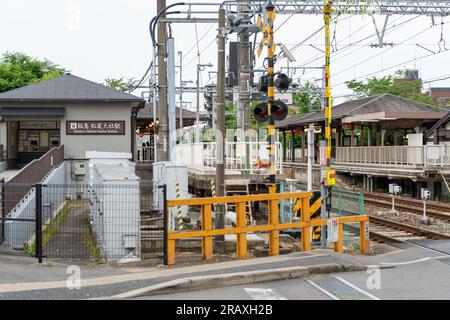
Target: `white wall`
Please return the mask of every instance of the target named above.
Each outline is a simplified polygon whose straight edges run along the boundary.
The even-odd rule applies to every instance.
[[[130,116],[131,110],[131,106],[123,103],[95,104],[92,103],[88,104],[73,104],[65,105],[66,109],[66,116],[61,122],[61,142],[65,147],[65,158],[85,159],[85,151],[92,151],[125,152],[131,152],[131,121]],[[81,120],[103,120],[101,121],[116,120],[125,121],[125,135],[66,135],[66,120],[72,121]]]
[[[131,152],[131,135],[134,139],[134,133],[131,133],[131,120],[130,116],[132,107],[132,103],[120,102],[112,102],[108,103],[102,102],[50,103],[14,103],[2,104],[2,107],[33,108],[46,107],[64,107],[66,111],[64,118],[39,117],[21,118],[8,118],[8,120],[15,121],[27,120],[44,121],[60,121],[61,143],[65,145],[65,158],[85,159],[85,152],[88,151],[130,152]],[[125,121],[125,135],[66,135],[66,120],[73,121],[110,121],[114,120],[121,121]],[[0,122],[0,142],[6,146],[6,121]]]

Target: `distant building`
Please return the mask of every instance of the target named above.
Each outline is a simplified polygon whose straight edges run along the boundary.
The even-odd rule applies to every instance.
[[[450,105],[450,87],[433,87],[429,90],[428,94],[437,102],[442,106],[446,106]]]
[[[411,83],[411,87],[408,88],[408,91],[412,91],[416,93],[421,93],[422,89],[422,81],[420,77],[419,78],[419,74],[418,70],[407,70],[406,69],[404,78],[402,78],[394,79],[394,83]]]

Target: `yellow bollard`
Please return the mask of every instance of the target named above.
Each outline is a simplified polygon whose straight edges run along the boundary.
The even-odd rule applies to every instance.
[[[305,226],[307,227],[302,227],[301,240],[302,247],[302,251],[307,251],[311,250],[311,227],[309,226]],[[302,198],[302,209],[301,222],[305,222],[309,224],[310,222],[310,198]]]
[[[167,264],[170,266],[175,264],[175,240],[168,240],[167,243]]]
[[[279,230],[270,230],[269,233],[269,254],[270,256],[274,256],[279,255]],[[269,225],[279,225],[279,221],[278,200],[269,200]]]
[[[239,259],[243,259],[247,257],[247,241],[246,234],[245,232],[243,233],[238,233],[237,236],[236,248],[237,250],[237,258]],[[246,226],[246,206],[245,202],[238,202],[236,208],[237,208],[236,217],[236,224],[237,228],[245,228]]]
[[[202,229],[204,231],[208,231],[212,229],[212,226],[211,205],[202,205],[201,207]],[[204,236],[202,239],[202,254],[204,259],[207,260],[211,260],[213,256],[213,246],[212,237],[210,236]]]
[[[361,252],[364,254],[369,254],[370,251],[368,243],[368,240],[366,236],[366,223],[368,223],[368,221],[361,221],[360,224],[360,244]]]
[[[342,223],[338,223],[338,241],[334,243],[334,250],[337,252],[342,253],[343,251],[343,235],[344,237],[343,230],[343,225]]]

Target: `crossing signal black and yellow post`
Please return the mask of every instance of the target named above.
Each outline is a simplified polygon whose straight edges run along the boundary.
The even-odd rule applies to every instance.
[[[322,200],[320,191],[313,191],[310,200],[309,212],[305,213],[301,212],[302,205],[301,200],[295,201],[295,205],[293,211],[295,214],[295,216],[300,218],[304,214],[308,214],[310,220],[321,220],[321,204]],[[318,243],[321,239],[321,226],[316,226],[312,228],[312,240]]]
[[[178,224],[179,229],[181,232],[184,228],[182,213],[182,209],[181,206],[177,206],[177,210]],[[179,181],[176,181],[176,198],[179,199],[180,197],[180,186]]]

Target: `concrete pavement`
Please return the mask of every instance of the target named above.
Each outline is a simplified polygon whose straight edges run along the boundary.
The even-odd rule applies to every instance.
[[[136,297],[133,299],[156,300],[305,300],[321,300],[325,299],[346,300],[411,300],[450,299],[450,256],[440,253],[441,249],[448,248],[449,242],[427,242],[429,249],[412,245],[399,245],[398,249],[383,255],[366,257],[354,256],[346,256],[345,259],[349,262],[357,263],[363,261],[372,267],[363,271],[311,275],[298,279],[265,282],[256,284],[248,284],[210,289]],[[329,251],[330,255],[342,256]],[[374,266],[381,267],[378,271]],[[434,251],[436,248],[439,252]]]
[[[164,266],[144,268],[140,267],[134,268],[123,266],[112,267],[108,266],[80,266],[81,278],[81,289],[68,289],[66,281],[70,275],[67,271],[67,266],[62,264],[55,264],[51,266],[39,265],[33,262],[15,264],[8,258],[0,258],[0,264],[1,268],[0,299],[83,299],[109,297],[126,292],[186,277],[213,276],[253,271],[330,264],[343,265],[347,263],[344,257],[334,256],[329,256],[329,250],[318,250],[310,252],[303,252],[273,257],[258,258],[239,261],[235,260],[227,262],[201,264],[193,266],[168,268]],[[20,281],[21,274],[24,280]]]
[[[34,259],[14,257],[0,257],[0,299],[88,299],[108,298],[120,295],[127,298],[135,296],[126,294],[144,288],[158,286],[167,287],[167,283],[179,281],[189,283],[188,296],[195,299],[209,292],[197,286],[198,291],[192,291],[193,279],[199,278],[210,286],[220,284],[217,279],[223,279],[233,277],[245,279],[243,287],[233,287],[209,289],[221,296],[228,296],[224,292],[244,290],[242,294],[229,295],[233,298],[242,297],[248,300],[248,288],[255,288],[256,296],[264,297],[281,290],[281,296],[291,299],[296,297],[295,290],[286,292],[284,283],[294,283],[292,279],[287,282],[279,281],[287,278],[286,271],[300,273],[288,277],[306,276],[307,280],[312,279],[310,273],[305,274],[305,268],[321,265],[350,266],[364,266],[377,265],[386,268],[381,270],[381,278],[386,280],[386,286],[382,283],[381,292],[378,288],[373,295],[382,299],[398,298],[399,292],[405,297],[431,297],[431,289],[427,289],[420,294],[414,295],[418,285],[435,285],[439,287],[435,295],[443,298],[450,297],[446,288],[450,287],[442,278],[450,279],[450,256],[445,254],[450,242],[440,241],[426,244],[432,249],[413,245],[403,245],[387,250],[385,254],[370,256],[339,254],[331,250],[314,250],[310,252],[302,252],[274,257],[269,257],[176,267],[155,266],[99,265],[80,266],[81,278],[81,289],[68,289],[67,280],[69,276],[66,264],[58,263],[39,265]],[[369,275],[365,271],[340,273],[339,268],[328,271],[341,278],[338,282],[343,289],[344,294],[358,296],[356,289],[348,289],[353,285],[371,294],[371,290],[365,289]],[[317,286],[308,282],[298,282],[299,288],[306,286],[311,294],[322,296],[321,286],[332,286],[336,278],[330,280],[316,281]],[[156,298],[176,298],[176,294],[152,296]],[[248,274],[265,274],[254,279],[249,280]],[[402,284],[403,271],[408,277],[408,283]],[[258,290],[255,286],[258,281],[265,281]],[[280,287],[271,288],[271,283],[280,283]],[[267,278],[272,273],[281,277]],[[243,285],[238,282],[230,282],[226,284]],[[344,280],[352,285],[341,285]],[[298,300],[307,296],[299,294]],[[418,275],[426,276],[417,280]],[[215,294],[208,296],[213,300]],[[334,295],[325,295],[329,298]]]

